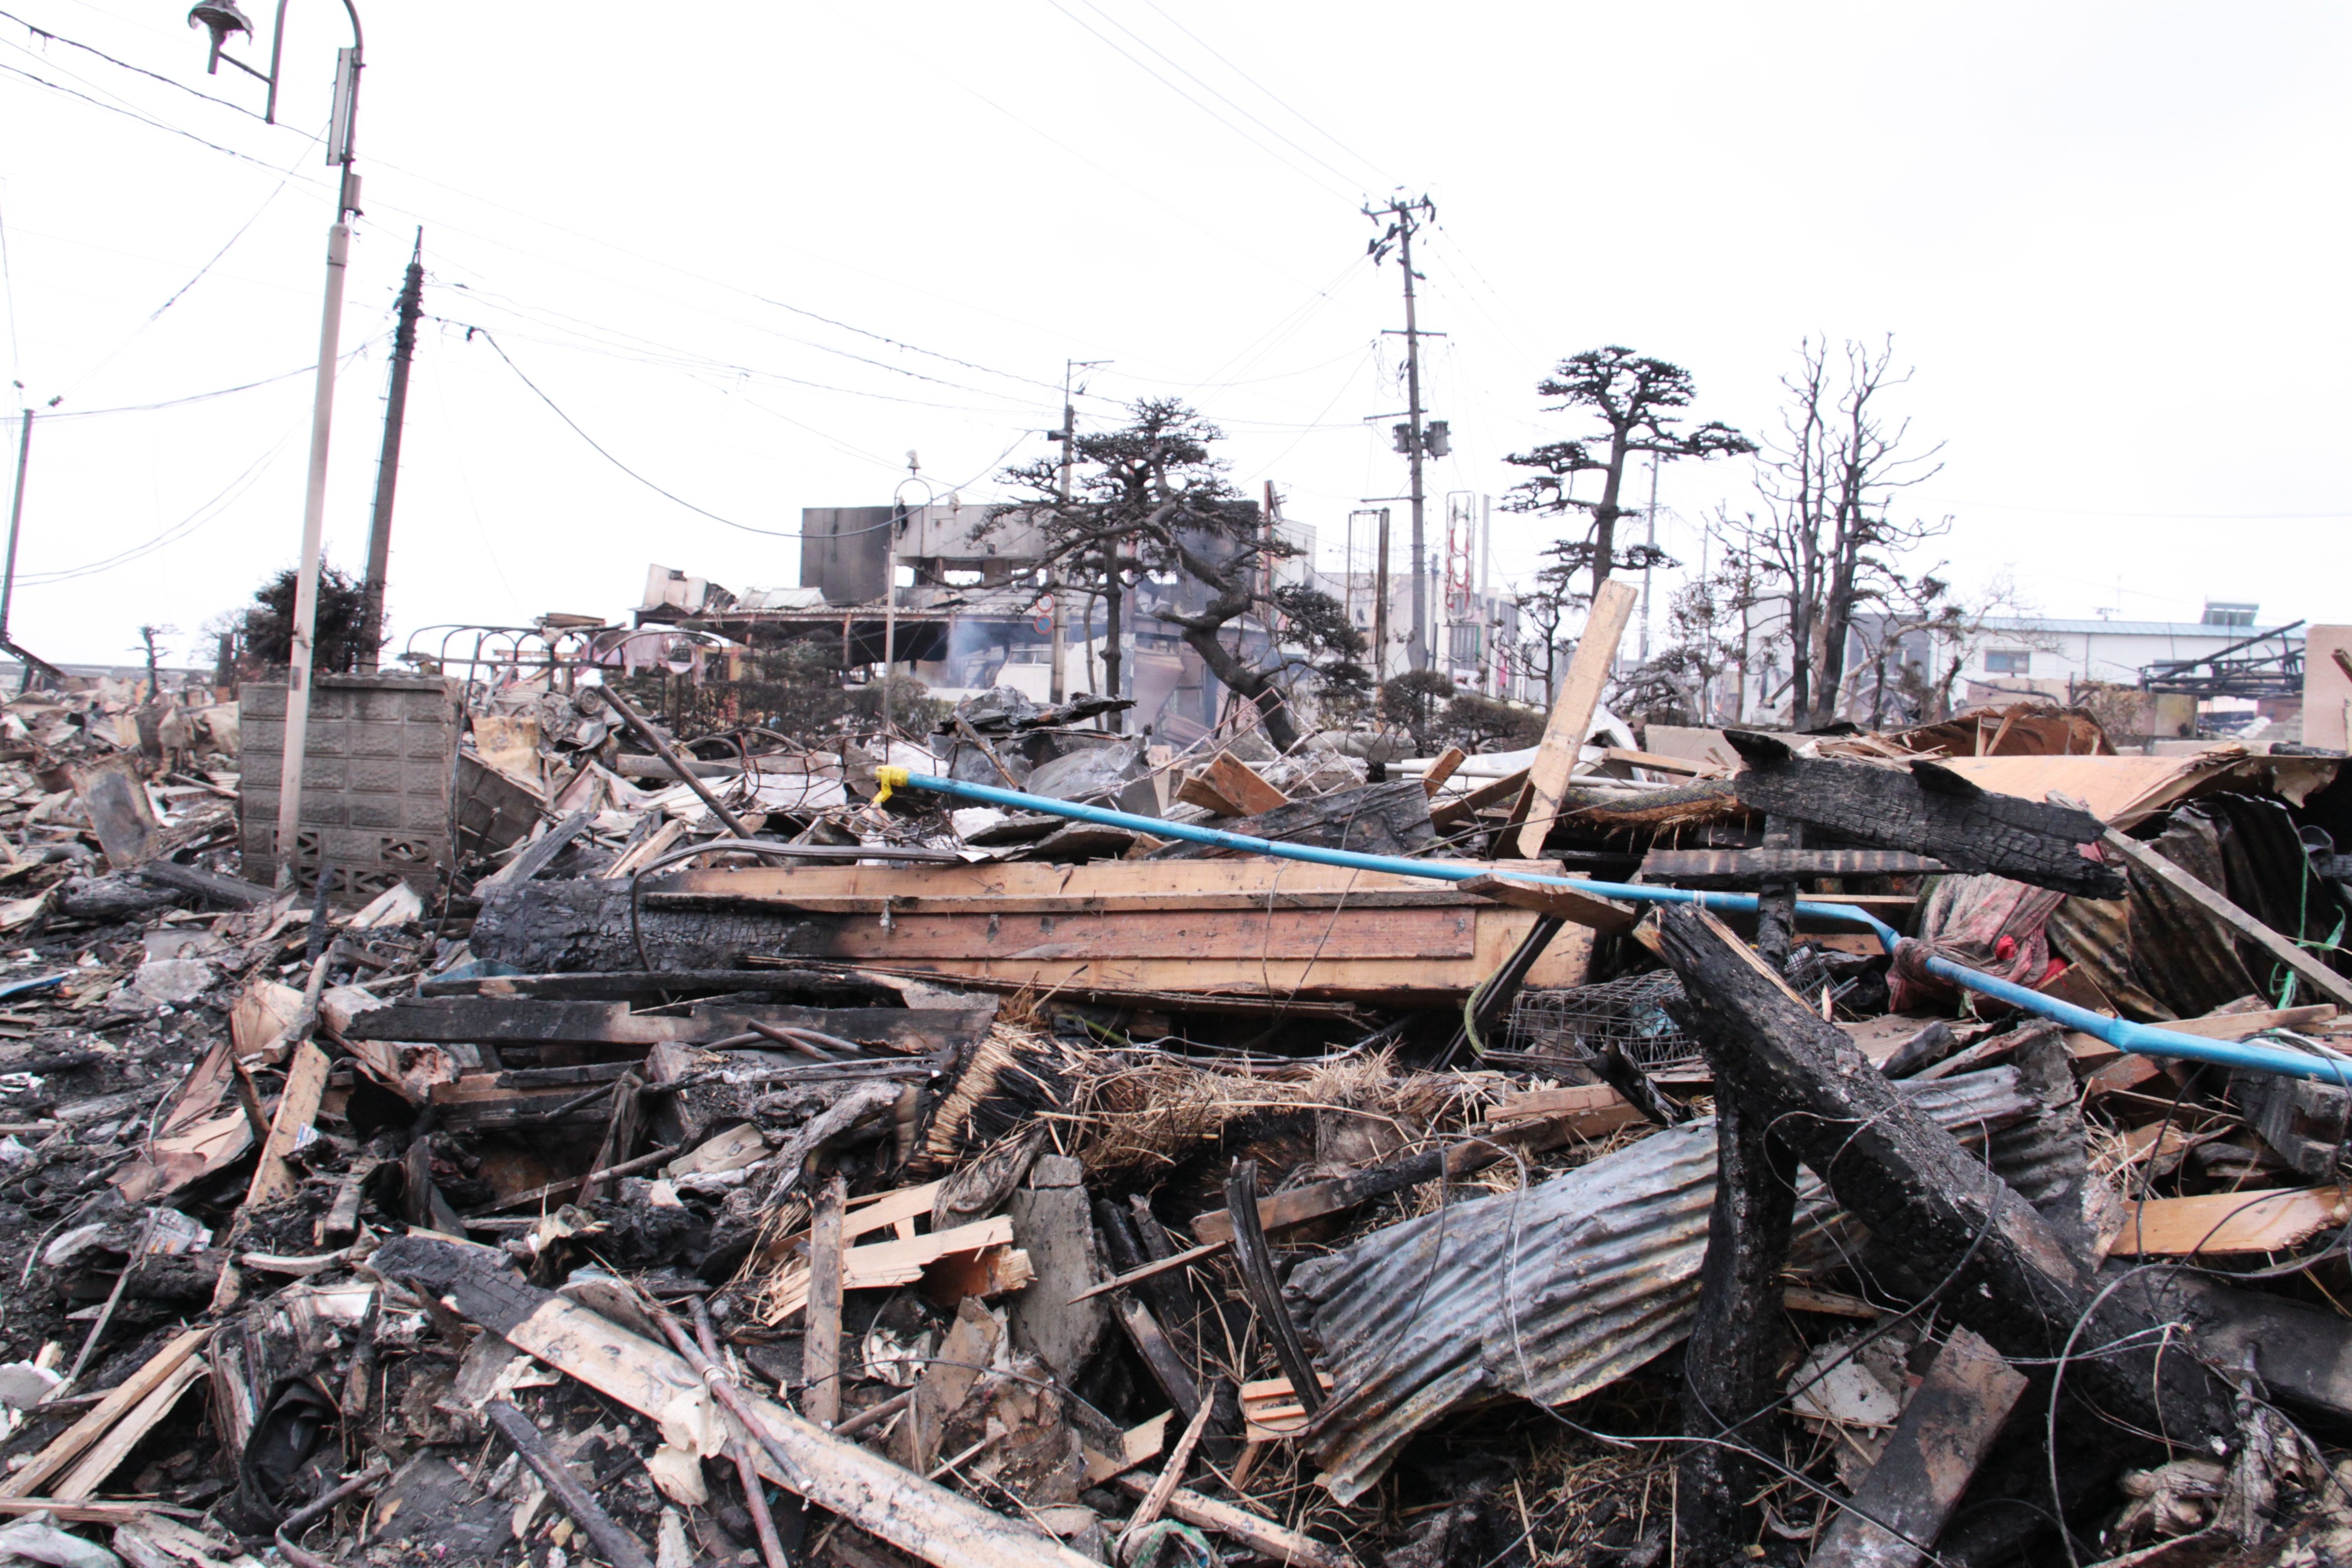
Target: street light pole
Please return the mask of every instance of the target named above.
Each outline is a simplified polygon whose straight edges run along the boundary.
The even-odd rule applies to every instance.
[[[310,707],[314,677],[315,628],[332,409],[350,237],[349,216],[358,211],[359,178],[352,171],[352,137],[363,42],[355,6],[345,0],[353,30],[354,46],[340,52],[327,160],[341,170],[338,210],[329,232],[326,283],[316,376],[300,561],[290,640],[284,736],[276,838],[277,886],[283,889],[294,884]]]

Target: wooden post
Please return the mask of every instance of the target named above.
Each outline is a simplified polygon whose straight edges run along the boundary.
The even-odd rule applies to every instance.
[[[1793,877],[1769,877],[1759,883],[1757,952],[1777,970],[1785,970],[1793,943],[1797,887]],[[1761,846],[1768,851],[1790,849],[1801,846],[1802,826],[1780,816],[1767,816]]]
[[[1784,1141],[1769,1131],[1769,1113],[1725,1090],[1716,1100],[1718,1165],[1696,1316],[1685,1354],[1684,1431],[1696,1440],[1679,1457],[1675,1502],[1676,1532],[1685,1562],[1734,1563],[1759,1534],[1755,1499],[1776,1476],[1770,1464],[1744,1448],[1777,1459],[1780,1447],[1778,1421],[1759,1418],[1780,1395],[1784,1339],[1781,1277],[1792,1226],[1798,1161]],[[1703,1032],[1697,1037],[1712,1065],[1717,1050]]]
[[[1559,699],[1552,710],[1513,818],[1519,823],[1517,852],[1522,858],[1538,858],[1575,766],[1611,672],[1616,651],[1639,595],[1632,585],[1612,579],[1601,584]]]

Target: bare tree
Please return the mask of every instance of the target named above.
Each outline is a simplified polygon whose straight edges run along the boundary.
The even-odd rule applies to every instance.
[[[178,629],[175,626],[147,624],[137,628],[144,654],[147,674],[148,699],[151,702],[157,698],[160,689],[159,665],[159,640],[163,637],[177,635]]]
[[[1540,678],[1544,689],[1543,705],[1547,712],[1555,702],[1563,627],[1570,612],[1588,607],[1591,596],[1575,589],[1576,578],[1584,563],[1570,555],[1571,542],[1562,541],[1547,547],[1541,553],[1551,558],[1538,569],[1528,586],[1512,594],[1521,629],[1516,646],[1501,649],[1504,658],[1528,679]]]
[[[1659,462],[1752,454],[1757,447],[1738,430],[1716,421],[1684,429],[1679,411],[1687,408],[1695,394],[1690,372],[1670,362],[1635,354],[1621,345],[1583,352],[1562,361],[1537,387],[1551,412],[1581,412],[1600,421],[1604,434],[1596,441],[1570,437],[1506,458],[1507,462],[1537,470],[1535,477],[1513,488],[1510,510],[1557,516],[1581,511],[1590,522],[1586,539],[1561,542],[1559,560],[1589,571],[1594,590],[1616,570],[1672,563],[1648,544],[1618,548],[1615,527],[1630,511],[1621,502],[1627,462],[1634,454],[1648,454]],[[1597,500],[1577,500],[1571,493],[1577,474],[1599,473],[1601,492]]]
[[[1902,491],[1939,473],[1941,444],[1913,452],[1909,420],[1885,413],[1885,395],[1910,377],[1893,369],[1891,337],[1875,350],[1851,341],[1834,357],[1825,342],[1803,342],[1799,369],[1782,379],[1787,394],[1780,437],[1770,443],[1758,468],[1763,511],[1737,528],[1736,552],[1785,596],[1791,664],[1791,714],[1801,723],[1827,723],[1836,717],[1846,672],[1849,635],[1858,611],[1916,594],[1916,584],[1899,563],[1904,553],[1948,531],[1949,521],[1897,521],[1890,510]]]
[[[1933,571],[1897,585],[1882,599],[1882,613],[1856,617],[1853,636],[1864,656],[1856,678],[1867,676],[1870,683],[1868,722],[1876,727],[1893,719],[1928,722],[1951,716],[1954,689],[1970,652],[1994,618],[2023,613],[2014,582],[2004,575],[1992,580],[1979,593],[1963,595]]]
[[[1735,568],[1689,580],[1675,591],[1668,604],[1666,644],[1656,656],[1628,673],[1611,700],[1620,712],[1650,711],[1674,706],[1690,711],[1703,723],[1714,721],[1716,684],[1727,670],[1744,660],[1743,614],[1748,580]]]

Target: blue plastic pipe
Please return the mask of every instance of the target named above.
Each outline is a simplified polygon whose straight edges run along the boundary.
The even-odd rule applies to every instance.
[[[1499,874],[1530,884],[1559,887],[1628,903],[1691,904],[1716,910],[1753,913],[1759,896],[1530,874],[1479,862],[1412,858],[1284,842],[887,767],[877,771],[884,800],[896,788],[914,788],[1019,811],[1036,813],[1254,854],[1348,868],[1457,882]],[[1923,966],[1940,978],[2093,1037],[2128,1053],[2179,1058],[2352,1086],[2352,1058],[2330,1050],[2318,1055],[2261,1042],[2210,1039],[2107,1016],[1931,954]],[[1901,939],[1898,932],[1867,910],[1852,905],[1799,899],[1797,913],[1869,929],[1891,955]]]

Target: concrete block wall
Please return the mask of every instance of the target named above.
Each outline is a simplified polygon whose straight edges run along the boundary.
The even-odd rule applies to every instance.
[[[316,677],[308,727],[300,823],[295,855],[296,881],[305,889],[314,886],[322,861],[333,869],[329,898],[342,907],[362,904],[400,880],[428,895],[450,857],[450,806],[454,761],[461,728],[457,688],[438,677],[378,674]],[[284,748],[287,689],[282,683],[247,683],[240,689],[241,853],[246,878],[269,885],[278,870],[274,847]]]

